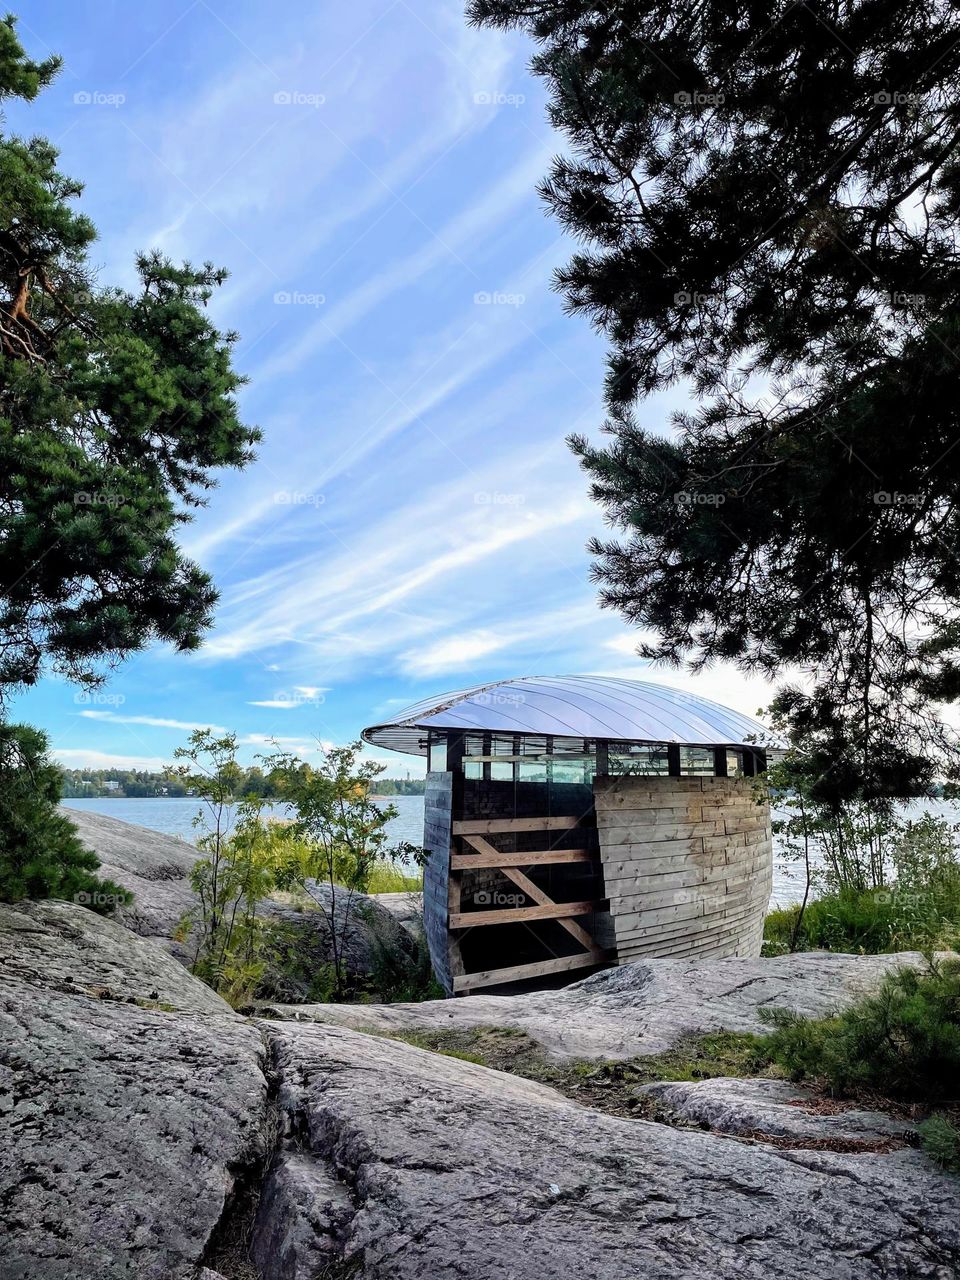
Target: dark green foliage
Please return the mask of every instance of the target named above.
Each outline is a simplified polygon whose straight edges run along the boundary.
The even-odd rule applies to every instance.
[[[847,890],[815,899],[806,906],[801,919],[799,905],[773,911],[765,918],[765,954],[774,955],[792,951],[827,950],[836,952],[872,954],[905,950],[923,950],[939,943],[948,944],[960,937],[960,903],[949,916],[938,911],[935,899],[915,901],[911,894],[899,893],[893,888],[865,891]]]
[[[602,602],[658,636],[643,652],[672,662],[729,659],[771,675],[796,662],[816,674],[813,689],[784,689],[775,705],[807,752],[824,797],[915,795],[960,761],[932,707],[960,697],[960,479],[958,373],[960,350],[960,95],[960,10],[946,0],[844,0],[735,5],[711,0],[470,0],[472,21],[523,30],[538,43],[532,69],[546,81],[551,122],[566,135],[569,155],[556,160],[541,190],[553,214],[584,245],[556,281],[570,310],[586,316],[609,339],[607,446],[572,441],[617,537],[593,543]],[[634,403],[682,378],[690,382],[699,402],[666,436],[656,414],[633,417]]]
[[[417,936],[409,939],[410,946],[399,947],[382,937],[376,928],[371,927],[371,936],[373,967],[370,979],[372,998],[378,1002],[393,1003],[417,1002],[444,998],[444,991],[434,974],[425,934],[421,931]]]
[[[823,1078],[834,1092],[843,1093],[866,1089],[891,1098],[927,1102],[960,1097],[960,959],[931,962],[927,971],[904,968],[886,976],[877,992],[831,1019],[809,1020],[787,1010],[773,1010],[769,1016],[776,1027],[761,1048],[796,1079],[807,1077]]]
[[[46,755],[47,741],[43,734],[30,726],[0,724],[0,901],[15,902],[25,898],[59,898],[75,900],[101,913],[109,913],[115,905],[129,901],[131,895],[115,883],[100,880],[95,874],[99,864],[97,857],[81,843],[72,824],[57,808],[60,797],[60,772]]]
[[[955,1123],[942,1114],[935,1114],[919,1125],[923,1150],[939,1165],[949,1172],[960,1174],[960,1130]]]
[[[176,266],[154,252],[138,256],[139,287],[131,291],[98,287],[88,255],[96,230],[74,207],[83,187],[57,170],[57,153],[46,140],[0,136],[0,692],[38,680],[46,660],[71,677],[90,684],[110,664],[160,638],[183,650],[196,648],[217,599],[209,576],[181,554],[174,536],[211,484],[214,468],[245,465],[259,433],[241,424],[235,398],[242,381],[230,364],[235,335],[219,333],[208,317],[205,305],[226,274],[209,264]],[[38,66],[24,56],[10,20],[0,28],[0,96],[32,96],[57,70],[55,60]]]

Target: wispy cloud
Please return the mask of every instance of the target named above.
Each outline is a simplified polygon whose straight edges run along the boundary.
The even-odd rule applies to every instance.
[[[149,715],[127,715],[104,710],[83,710],[77,713],[81,718],[119,725],[136,725],[190,732],[198,730],[208,729],[216,733],[226,733],[224,726],[199,722],[191,722]]]

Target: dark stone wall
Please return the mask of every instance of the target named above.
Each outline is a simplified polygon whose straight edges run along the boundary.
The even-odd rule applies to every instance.
[[[449,859],[451,843],[452,803],[452,785],[453,775],[449,772],[429,772],[426,779],[424,818],[424,848],[428,850],[429,857],[424,870],[424,923],[429,951],[437,979],[448,993],[452,995],[452,975],[450,970],[448,925]]]

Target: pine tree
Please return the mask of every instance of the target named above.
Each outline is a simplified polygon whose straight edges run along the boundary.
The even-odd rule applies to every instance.
[[[592,543],[602,602],[655,635],[641,652],[673,663],[728,659],[769,675],[795,663],[815,673],[813,690],[786,689],[775,708],[825,763],[816,776],[837,796],[909,795],[926,789],[935,773],[956,773],[958,754],[936,708],[960,696],[960,404],[956,392],[960,367],[960,92],[960,12],[946,0],[780,0],[732,6],[717,0],[471,0],[472,21],[523,30],[538,43],[532,69],[547,83],[550,119],[570,144],[541,187],[550,210],[585,246],[556,277],[570,311],[584,315],[609,338],[607,444],[572,440],[615,535]],[[637,403],[681,380],[690,385],[698,404],[670,422],[640,417]]]
[[[139,287],[131,291],[100,285],[88,257],[96,229],[76,207],[83,186],[57,170],[57,151],[43,138],[24,139],[0,132],[0,713],[14,692],[37,681],[46,667],[90,686],[123,657],[159,640],[182,650],[194,649],[210,622],[216,594],[210,577],[180,551],[175,534],[212,485],[215,468],[246,465],[260,433],[241,422],[235,397],[243,380],[230,364],[235,335],[215,329],[205,305],[226,274],[213,266],[174,265],[155,252],[138,256]],[[71,892],[93,865],[53,810],[58,794],[41,739],[30,729],[7,727],[2,801],[9,826],[0,849],[0,894]],[[35,62],[25,54],[10,16],[0,24],[0,99],[33,99],[59,70],[58,58]]]

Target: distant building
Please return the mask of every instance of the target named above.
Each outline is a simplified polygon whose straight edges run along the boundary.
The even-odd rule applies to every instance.
[[[121,788],[120,782],[115,780],[105,780],[103,784],[103,789],[108,792],[118,792]]]

